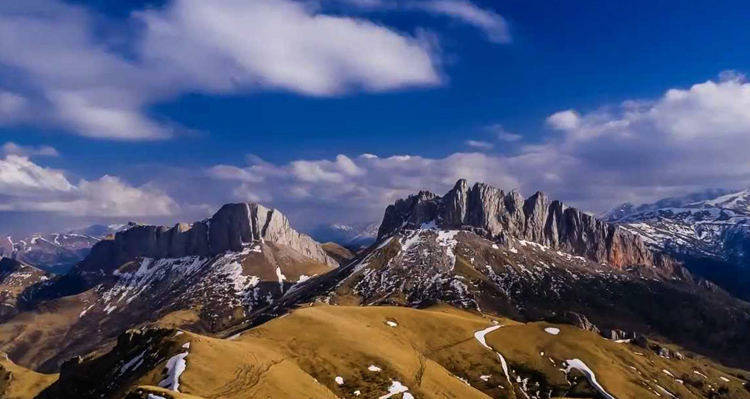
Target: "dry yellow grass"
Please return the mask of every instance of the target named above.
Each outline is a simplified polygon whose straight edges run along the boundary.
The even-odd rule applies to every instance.
[[[570,326],[554,325],[561,331],[557,336],[545,332],[545,328],[553,326],[545,323],[532,323],[523,325],[506,326],[487,335],[487,342],[506,357],[509,363],[524,364],[534,369],[541,371],[553,382],[564,383],[564,374],[558,370],[563,360],[580,359],[593,370],[600,384],[610,393],[619,399],[655,397],[654,391],[658,391],[663,396],[668,396],[658,388],[657,384],[683,399],[703,397],[698,389],[685,382],[689,379],[703,382],[706,386],[710,385],[716,390],[725,385],[735,397],[748,397],[748,393],[742,386],[742,381],[726,372],[723,368],[711,363],[687,358],[680,360],[660,357],[650,350],[626,343],[618,343],[604,339],[597,334]],[[727,378],[729,382],[722,381],[721,377]],[[693,371],[697,371],[706,376],[701,376]]]
[[[749,398],[735,372],[702,359],[663,359],[651,351],[628,344],[608,341],[595,334],[569,326],[554,325],[560,330],[558,336],[545,332],[546,323],[523,324],[444,306],[423,310],[400,307],[331,306],[320,304],[301,308],[231,338],[221,339],[186,332],[179,334],[168,331],[158,346],[173,354],[187,351],[186,369],[179,379],[179,394],[156,387],[164,377],[164,361],[132,380],[118,394],[120,398],[131,387],[126,399],[145,398],[150,393],[172,399],[308,398],[325,399],[378,398],[386,394],[394,381],[404,385],[415,398],[424,399],[466,398],[475,399],[524,397],[511,388],[502,370],[498,357],[476,341],[475,333],[497,323],[503,326],[487,335],[487,342],[507,359],[512,371],[540,373],[551,384],[567,386],[565,375],[560,370],[563,360],[580,359],[592,369],[605,389],[619,399],[659,397],[651,390],[658,384],[683,399],[706,398],[682,376],[701,378],[715,389],[726,386],[732,398]],[[123,364],[131,358],[122,358],[115,364]],[[513,377],[512,388],[520,386]],[[186,315],[172,315],[179,321]],[[38,384],[50,384],[52,377]],[[393,399],[403,399],[403,395],[394,395]],[[694,369],[706,377],[699,377]]]
[[[447,307],[425,310],[391,307],[349,307],[320,305],[297,310],[287,316],[276,319],[232,339],[217,339],[189,333],[182,334],[174,345],[190,344],[186,370],[179,380],[182,393],[204,398],[243,398],[252,397],[275,398],[355,398],[357,391],[362,398],[376,398],[386,394],[394,380],[408,387],[413,395],[420,398],[488,398],[485,394],[463,382],[431,357],[435,353],[449,349],[458,344],[472,343],[475,351],[489,363],[494,361],[487,351],[475,342],[472,333],[492,323],[488,318]],[[160,368],[137,380],[138,386],[156,385],[163,376]],[[377,366],[381,371],[370,371],[369,366]],[[337,376],[343,378],[343,384],[336,383]],[[388,322],[397,324],[393,328]]]
[[[507,385],[497,357],[477,343],[474,333],[493,324],[489,317],[448,307],[419,310],[400,307],[357,307],[317,305],[296,310],[292,313],[245,332],[231,341],[190,335],[191,345],[181,391],[204,398],[285,397],[346,398],[376,398],[386,394],[392,381],[398,381],[409,388],[409,392],[419,398],[493,398],[515,397]],[[611,342],[595,334],[569,326],[554,326],[562,331],[557,336],[544,332],[545,323],[520,324],[507,320],[498,320],[505,326],[488,335],[488,343],[502,352],[512,366],[522,364],[525,368],[541,371],[551,383],[568,384],[560,370],[562,360],[579,358],[593,369],[602,385],[619,399],[658,397],[641,383],[646,381],[655,390],[657,383],[682,398],[698,398],[697,391],[675,380],[698,369],[716,389],[726,385],[736,395],[744,389],[738,379],[722,371],[715,365],[688,359],[680,361],[661,358],[649,351],[630,345]],[[367,369],[373,364],[382,370],[375,373]],[[719,380],[721,376],[732,380],[729,384]],[[668,376],[662,369],[669,370],[675,377]],[[343,384],[336,383],[337,376],[343,378]],[[490,375],[488,382],[479,378]]]
[[[4,399],[31,399],[45,388],[51,384],[58,378],[58,374],[43,374],[32,371],[15,364],[3,354],[0,357],[0,373],[6,378],[0,385],[0,397]]]
[[[7,322],[0,324],[0,350],[8,353],[15,362],[33,370],[48,359],[56,354],[59,349],[57,343],[66,337],[79,319],[80,313],[83,307],[82,299],[87,293],[74,296],[65,297],[51,303],[47,303],[41,309],[22,313]]]

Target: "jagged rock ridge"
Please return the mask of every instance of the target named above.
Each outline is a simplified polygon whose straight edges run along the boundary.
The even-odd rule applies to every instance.
[[[556,249],[583,256],[597,262],[604,262],[619,268],[635,265],[654,266],[668,271],[676,267],[672,259],[649,250],[640,237],[614,225],[598,220],[594,217],[555,200],[550,200],[544,193],[538,192],[525,200],[516,190],[507,193],[497,188],[479,182],[470,187],[465,179],[461,179],[444,197],[425,191],[398,201],[387,208],[378,235],[379,240],[405,228],[410,229],[433,223],[438,227],[446,229],[465,229],[500,240],[515,238],[531,241]]]
[[[251,203],[239,203],[225,205],[209,219],[191,224],[179,223],[173,227],[146,225],[133,225],[117,234],[111,239],[104,240],[94,246],[89,256],[77,266],[76,271],[93,272],[100,270],[110,271],[125,262],[137,257],[162,258],[179,258],[187,256],[212,257],[229,251],[240,252],[247,243],[266,240],[287,246],[305,256],[333,267],[338,266],[337,262],[328,256],[319,244],[309,236],[299,233],[291,227],[287,218],[278,210]]]

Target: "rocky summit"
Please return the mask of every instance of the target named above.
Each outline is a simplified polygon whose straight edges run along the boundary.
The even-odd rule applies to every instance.
[[[179,223],[172,227],[133,224],[110,239],[105,239],[94,246],[89,256],[75,268],[79,271],[88,271],[109,270],[137,257],[162,258],[179,258],[189,256],[200,256],[207,257],[219,255],[228,251],[241,251],[245,245],[254,241],[269,241],[286,246],[309,258],[335,267],[339,264],[328,256],[319,244],[307,235],[301,234],[290,227],[288,219],[278,210],[270,209],[258,204],[239,203],[225,205],[209,219],[191,224]]]
[[[387,208],[378,235],[378,240],[391,235],[401,229],[432,225],[446,229],[462,229],[471,230],[480,235],[503,241],[511,237],[533,242],[573,254],[583,256],[595,262],[605,262],[619,268],[637,265],[652,266],[671,272],[676,266],[672,259],[647,248],[641,236],[600,220],[588,214],[567,206],[559,201],[549,199],[544,193],[538,192],[525,200],[516,190],[506,193],[502,190],[482,183],[477,183],[470,187],[463,178],[448,193],[441,197],[429,192],[423,192],[398,201]]]

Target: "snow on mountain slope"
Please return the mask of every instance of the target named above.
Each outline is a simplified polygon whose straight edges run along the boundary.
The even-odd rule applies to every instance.
[[[6,324],[0,324],[0,349],[5,350],[26,366],[48,370],[57,370],[64,359],[89,352],[109,342],[122,330],[165,317],[178,325],[198,331],[214,332],[242,323],[248,314],[272,303],[338,266],[317,243],[293,230],[281,212],[254,204],[233,204],[222,207],[211,219],[190,225],[180,224],[172,228],[156,226],[134,225],[96,244],[88,257],[67,274],[30,286],[23,291],[25,307],[31,309],[23,314],[25,321],[19,321],[23,334],[18,333],[19,324],[13,318]],[[54,315],[57,326],[50,330],[49,307],[61,309]]]
[[[46,271],[59,274],[67,272],[73,265],[84,259],[93,246],[108,235],[113,234],[129,226],[125,224],[104,226],[100,225],[93,225],[85,228],[56,233],[35,234],[23,237],[11,236],[0,236],[0,256],[13,258]]]
[[[350,225],[337,223],[329,225],[317,227],[312,233],[313,237],[320,242],[333,242],[350,249],[357,250],[367,247],[376,241],[379,225],[378,223],[355,224]]]
[[[716,326],[720,326],[727,339],[738,339],[748,332],[736,320],[749,320],[750,309],[746,304],[718,290],[716,286],[694,276],[672,259],[648,249],[639,236],[603,222],[538,194],[525,200],[515,192],[505,195],[499,190],[480,184],[470,187],[462,181],[443,197],[423,192],[388,207],[381,225],[378,243],[335,274],[331,290],[326,293],[317,292],[328,303],[343,305],[395,305],[424,307],[440,303],[528,320],[555,320],[570,312],[584,315],[600,327],[654,332],[673,339],[698,351],[732,357],[740,352],[750,354],[750,343],[739,350],[736,346],[720,344],[706,346],[707,338],[716,334]]]
[[[686,260],[694,270],[744,298],[750,298],[750,290],[742,289],[750,279],[750,190],[726,192],[728,190],[716,190],[711,192],[714,196],[707,198],[707,193],[691,195],[687,199],[702,198],[697,201],[665,199],[652,204],[646,204],[636,208],[625,204],[605,213],[600,216],[603,220],[614,223],[631,232],[642,236],[647,245],[657,250],[665,251]],[[726,263],[728,265],[706,264],[706,260]]]
[[[0,322],[4,321],[14,316],[19,313],[18,303],[20,297],[28,287],[46,281],[51,277],[47,273],[34,267],[10,258],[0,257]]]

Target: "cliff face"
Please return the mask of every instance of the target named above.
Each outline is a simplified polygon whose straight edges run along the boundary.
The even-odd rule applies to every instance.
[[[469,187],[467,181],[462,179],[445,196],[440,197],[428,192],[423,192],[398,201],[387,208],[378,236],[378,240],[388,236],[403,228],[412,229],[432,223],[443,229],[471,229],[479,234],[499,240],[514,238],[535,242],[559,250],[586,257],[597,262],[606,262],[614,267],[620,268],[637,265],[652,266],[671,271],[675,270],[676,265],[672,259],[647,249],[641,237],[599,220],[574,208],[567,207],[562,202],[550,199],[540,191],[524,200],[516,190],[508,193],[482,183]]]
[[[225,205],[209,219],[191,224],[181,223],[173,227],[146,225],[134,225],[123,231],[117,233],[114,238],[101,241],[94,246],[89,256],[76,267],[76,271],[93,272],[100,270],[108,272],[122,264],[138,257],[161,258],[178,258],[188,256],[197,256],[212,257],[229,251],[240,252],[245,244],[262,240],[273,242],[287,246],[307,257],[334,267],[339,265],[327,255],[320,245],[307,235],[301,234],[290,227],[288,219],[278,210],[267,208],[257,204],[241,203]]]

